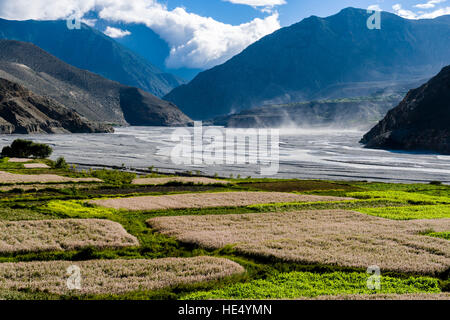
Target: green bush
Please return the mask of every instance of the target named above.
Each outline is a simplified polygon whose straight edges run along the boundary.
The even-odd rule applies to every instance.
[[[54,163],[53,167],[57,169],[68,169],[69,167],[69,166],[63,157],[59,157],[55,163]]]
[[[42,159],[48,158],[52,153],[53,151],[51,147],[45,144],[34,143],[33,141],[25,140],[21,139],[17,139],[9,146],[3,148],[1,155],[3,157],[31,158],[30,157]]]

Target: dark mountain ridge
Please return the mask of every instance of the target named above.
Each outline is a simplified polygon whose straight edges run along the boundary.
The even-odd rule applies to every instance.
[[[81,29],[68,30],[66,20],[52,21],[15,21],[0,19],[0,39],[15,40],[32,43],[67,63],[81,69],[87,70],[126,85],[140,88],[157,96],[161,97],[184,82],[181,78],[162,71],[140,56],[99,31],[81,23]]]
[[[385,118],[381,121],[369,132],[364,136],[361,142],[365,144],[367,148],[428,151],[450,154],[450,66],[447,66],[436,76],[427,83],[416,89],[410,91],[399,105],[388,113]]]
[[[192,121],[178,109],[174,104],[160,99],[144,91],[132,88],[104,78],[96,74],[72,66],[60,60],[34,45],[29,43],[7,40],[0,40],[0,77],[22,85],[36,94],[49,97],[68,108],[76,111],[90,120],[121,125],[150,125],[173,126],[184,125]],[[134,91],[134,99],[130,99],[127,92]],[[141,115],[138,122],[134,121],[136,113]]]
[[[201,73],[192,81],[175,89],[163,98],[175,103],[187,114],[196,119],[208,119],[267,104],[296,102],[369,95],[381,89],[385,89],[401,82],[412,82],[421,79],[428,79],[444,66],[450,63],[450,25],[446,17],[427,20],[408,20],[387,12],[383,12],[381,30],[369,30],[366,25],[369,15],[366,10],[349,8],[333,16],[322,18],[313,16],[289,27],[280,29],[256,42],[239,54],[223,64]],[[361,90],[353,90],[357,86],[362,86]]]
[[[91,122],[84,118],[74,111],[68,109],[51,99],[34,94],[20,85],[0,78],[0,133],[5,134],[25,134],[48,133],[94,133],[113,132],[113,127]]]

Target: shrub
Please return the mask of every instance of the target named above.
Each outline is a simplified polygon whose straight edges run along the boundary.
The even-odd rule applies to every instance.
[[[60,169],[68,169],[69,167],[69,166],[64,158],[65,157],[59,157],[56,162],[55,162],[53,166],[55,167],[53,168]]]
[[[34,142],[27,140],[17,139],[9,146],[3,148],[1,156],[4,157],[8,157],[27,158],[31,157],[44,159],[49,157],[53,151],[51,147],[45,144],[34,143]]]

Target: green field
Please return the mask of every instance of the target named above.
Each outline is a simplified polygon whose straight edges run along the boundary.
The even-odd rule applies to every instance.
[[[266,279],[254,280],[244,283],[235,284],[219,289],[208,291],[198,292],[186,295],[183,299],[258,299],[293,299],[301,297],[312,298],[325,295],[358,294],[372,294],[374,291],[367,288],[367,282],[370,275],[362,273],[350,273],[338,272],[318,274],[309,272],[292,272],[290,273],[281,273]],[[404,279],[391,277],[383,277],[380,279],[381,287],[376,293],[391,293],[398,294],[428,292],[429,293],[436,293],[440,292],[438,280],[432,278],[422,277],[412,277]]]
[[[366,284],[369,275],[364,269],[350,268],[332,264],[305,264],[245,255],[234,250],[232,245],[215,250],[204,248],[163,235],[150,228],[147,222],[151,218],[167,216],[249,214],[311,210],[331,210],[336,209],[349,210],[394,221],[426,219],[450,219],[450,187],[445,185],[419,184],[412,185],[308,180],[252,179],[232,179],[229,185],[215,185],[211,186],[175,183],[159,186],[138,186],[130,184],[136,175],[114,170],[90,170],[82,172],[73,169],[24,169],[20,164],[1,161],[0,170],[18,174],[43,174],[50,173],[70,177],[97,177],[104,182],[86,184],[68,183],[46,188],[44,184],[36,184],[33,189],[25,190],[23,185],[0,192],[0,220],[9,221],[63,219],[107,219],[120,223],[127,232],[139,240],[140,246],[116,249],[98,249],[88,246],[78,250],[0,253],[0,263],[16,262],[68,260],[72,262],[108,259],[154,259],[172,257],[212,256],[226,258],[238,263],[246,269],[245,274],[207,282],[180,285],[149,291],[137,289],[121,294],[83,295],[75,291],[69,296],[53,294],[45,290],[39,291],[4,289],[0,281],[0,299],[214,299],[283,299],[312,298],[325,295],[392,293],[402,294],[423,292],[436,293],[449,291],[448,270],[438,275],[418,274],[408,274],[382,270],[381,290],[369,290]],[[87,200],[103,198],[120,198],[134,196],[175,194],[224,191],[265,191],[290,192],[306,194],[351,197],[355,200],[264,204],[236,207],[141,211],[115,210],[86,204]],[[421,235],[441,241],[449,240],[450,230],[442,231],[428,230]],[[51,168],[53,163],[45,161]]]

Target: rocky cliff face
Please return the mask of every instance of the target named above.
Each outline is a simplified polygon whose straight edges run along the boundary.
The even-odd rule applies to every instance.
[[[444,68],[441,72],[427,83],[419,88],[410,91],[405,98],[397,107],[390,111],[382,121],[363,137],[361,142],[365,144],[367,148],[395,149],[406,150],[431,151],[446,154],[450,154],[450,66]]]
[[[0,133],[5,134],[59,133],[94,133],[113,132],[113,128],[107,125],[91,122],[84,118],[74,111],[70,110],[53,100],[48,98],[36,95],[22,86],[4,79],[0,79]]]

